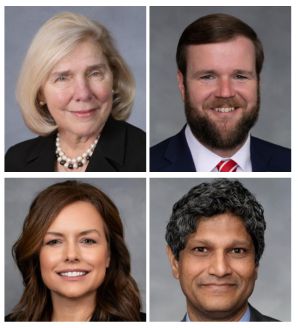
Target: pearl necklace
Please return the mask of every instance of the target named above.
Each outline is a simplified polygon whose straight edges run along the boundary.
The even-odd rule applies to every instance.
[[[56,140],[56,152],[57,161],[58,163],[66,168],[71,169],[75,169],[83,167],[90,159],[93,153],[95,147],[99,139],[99,135],[88,149],[82,155],[75,158],[71,158],[67,157],[60,146],[60,142],[59,133],[57,133]]]

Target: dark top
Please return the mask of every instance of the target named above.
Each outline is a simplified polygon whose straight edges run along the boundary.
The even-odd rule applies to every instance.
[[[262,314],[257,310],[249,304],[250,314],[250,322],[278,322],[279,320],[273,318]],[[185,314],[182,320],[184,323],[186,320],[186,314]]]
[[[194,172],[196,171],[192,156],[185,137],[185,126],[179,133],[159,143],[151,148],[150,153],[150,172]],[[252,136],[251,141],[250,149],[252,168],[252,172],[291,172],[291,150],[287,148],[274,144]]]
[[[15,321],[11,316],[11,314],[7,314],[9,315],[5,316],[5,321],[6,321],[10,322]],[[142,312],[140,312],[140,321],[146,321],[146,314]],[[111,317],[109,321],[123,321],[123,320],[119,318],[114,316],[115,317]],[[90,321],[90,322],[94,322],[99,321],[96,317],[97,316],[93,316]]]
[[[138,128],[124,121],[119,121],[109,118],[104,127],[100,138],[86,169],[87,172],[139,172],[146,171],[146,137],[144,132]],[[56,131],[50,135],[45,137],[39,137],[19,143],[8,149],[5,158],[5,172],[50,172],[55,170],[56,157],[55,153],[56,147],[55,145]]]

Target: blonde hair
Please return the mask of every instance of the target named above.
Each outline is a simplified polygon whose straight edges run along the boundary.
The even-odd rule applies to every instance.
[[[112,37],[106,28],[97,22],[91,20],[84,16],[68,12],[57,14],[44,23],[35,36],[28,50],[22,66],[17,85],[16,97],[21,109],[24,120],[28,128],[39,135],[47,135],[57,129],[57,125],[48,110],[46,105],[40,105],[38,99],[41,87],[46,80],[53,67],[64,57],[70,53],[80,42],[90,39],[99,44],[100,47],[106,57],[113,74],[113,102],[111,115],[118,120],[126,120],[130,114],[135,94],[135,84],[133,76],[124,60],[120,55],[115,46]]]

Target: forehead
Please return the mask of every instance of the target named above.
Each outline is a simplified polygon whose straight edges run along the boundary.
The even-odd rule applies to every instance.
[[[94,65],[98,64],[107,63],[107,60],[99,43],[98,43],[91,39],[87,39],[79,42],[74,46],[70,52],[66,54],[58,61],[54,67],[55,70],[59,70],[60,68],[64,68],[68,66],[73,65],[76,67],[81,64],[90,65]]]
[[[230,241],[237,240],[252,243],[252,239],[250,235],[247,231],[242,219],[235,215],[230,213],[226,213],[222,214],[216,215],[208,218],[201,218],[197,224],[197,228],[195,232],[189,236],[188,241],[194,240],[203,240],[208,241],[214,243],[229,243]]]
[[[49,230],[53,230],[74,231],[82,229],[97,229],[102,230],[104,227],[104,221],[102,217],[95,207],[90,203],[86,201],[78,201],[64,207],[52,222],[48,229]]]
[[[238,36],[228,41],[206,44],[196,45],[191,45],[187,46],[186,51],[187,65],[194,68],[199,67],[210,69],[220,69],[226,67],[233,67],[233,69],[250,69],[255,66],[255,50],[253,42],[249,39],[242,36]]]

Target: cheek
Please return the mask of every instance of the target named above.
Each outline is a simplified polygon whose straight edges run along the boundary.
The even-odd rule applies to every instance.
[[[99,251],[93,250],[95,251],[85,250],[83,255],[84,259],[87,263],[89,263],[95,267],[97,269],[101,270],[105,268],[109,264],[109,260],[108,251],[104,250],[97,250]]]
[[[40,269],[42,273],[46,273],[49,270],[53,269],[56,264],[60,262],[61,258],[60,254],[57,250],[56,252],[46,250],[42,250],[40,253],[39,259],[40,261]]]
[[[112,102],[113,96],[112,90],[112,86],[108,83],[104,84],[100,83],[93,83],[92,86],[93,93],[95,94],[97,98],[103,102],[108,102],[108,101]]]

